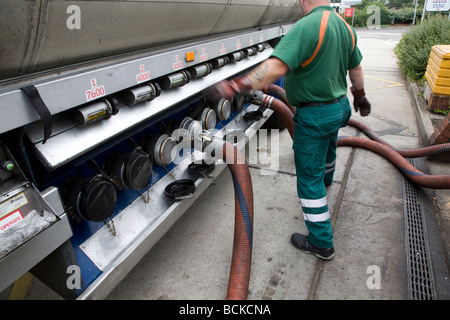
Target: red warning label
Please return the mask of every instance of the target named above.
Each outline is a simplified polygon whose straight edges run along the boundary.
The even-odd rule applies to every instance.
[[[21,222],[24,218],[20,211],[18,210],[15,211],[5,216],[0,219],[0,233],[5,231],[17,223]]]

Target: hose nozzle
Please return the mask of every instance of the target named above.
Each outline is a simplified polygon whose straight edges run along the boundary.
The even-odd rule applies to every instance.
[[[254,90],[252,96],[252,103],[259,105],[264,109],[270,109],[273,101],[274,101],[274,97],[266,94],[263,92],[258,90]]]

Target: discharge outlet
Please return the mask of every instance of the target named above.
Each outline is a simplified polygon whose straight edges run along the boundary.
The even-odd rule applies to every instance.
[[[212,130],[215,128],[217,121],[217,115],[215,111],[213,109],[209,108],[205,108],[202,113],[200,119],[200,120],[202,124],[202,128],[208,130]]]
[[[215,59],[211,60],[211,64],[215,70],[222,67],[229,63],[229,58],[226,56],[222,56],[224,57],[219,57]]]
[[[216,106],[215,112],[216,110],[217,117],[219,121],[227,120],[230,117],[232,108],[231,103],[229,100],[225,99],[222,98]]]
[[[188,69],[188,71],[193,79],[195,79],[203,77],[209,75],[212,71],[213,67],[212,64],[208,63],[207,63],[196,66],[192,67],[193,68]]]
[[[170,89],[182,86],[190,82],[191,78],[191,74],[185,71],[181,71],[176,73],[165,76],[160,79],[160,84],[163,89]]]
[[[126,153],[113,152],[106,157],[103,167],[106,173],[113,179],[118,189],[130,189],[139,191],[148,186],[152,176],[152,164],[148,155],[138,148],[133,151],[134,152]]]
[[[95,122],[99,121],[103,119],[105,120],[111,118],[113,112],[111,104],[107,100],[103,100],[85,106],[75,110],[72,113],[72,120],[76,125],[80,127],[84,127]]]
[[[150,157],[153,162],[161,166],[166,166],[173,162],[175,156],[174,152],[175,152],[176,143],[175,139],[170,136],[166,134],[159,134],[157,135],[144,137],[141,142],[142,147],[144,151],[150,154]]]
[[[117,200],[117,196],[116,189],[111,182],[105,180],[102,176],[97,175],[92,178],[82,178],[78,176],[74,176],[66,180],[63,184],[61,188],[62,197],[67,210],[82,219],[95,222],[101,222],[111,217],[114,212]]]
[[[148,83],[148,84],[130,89],[129,89],[124,92],[124,96],[125,102],[129,105],[134,105],[146,101],[151,101],[157,97],[160,93],[160,89],[158,84]]]

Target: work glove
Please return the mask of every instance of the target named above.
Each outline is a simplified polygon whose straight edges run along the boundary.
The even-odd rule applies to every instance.
[[[353,103],[355,111],[357,112],[359,111],[361,116],[365,117],[369,115],[371,111],[371,105],[367,99],[365,95],[365,93],[364,88],[359,90],[355,90],[355,89],[356,88],[352,87],[350,89],[353,95],[354,99],[354,103]]]
[[[243,76],[229,81],[225,80],[219,82],[211,87],[208,91],[208,99],[215,100],[219,100],[223,98],[230,100],[236,95],[243,92],[251,90],[251,82],[247,76]]]

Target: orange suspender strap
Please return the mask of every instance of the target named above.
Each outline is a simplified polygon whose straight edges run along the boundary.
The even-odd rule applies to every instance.
[[[325,33],[327,26],[328,21],[331,11],[325,10],[322,17],[320,28],[319,36],[319,40],[314,52],[312,56],[306,60],[301,64],[301,67],[305,67],[311,63],[314,59],[318,53],[322,44]]]
[[[301,67],[305,67],[311,63],[314,59],[318,53],[321,47],[325,33],[327,26],[328,20],[330,15],[330,11],[325,10],[323,14],[320,27],[319,37],[319,41],[312,56],[306,60],[301,64]],[[353,32],[351,28],[344,18],[337,13],[335,12],[338,17],[344,22],[350,32],[350,33],[352,37],[353,47],[352,52],[355,48],[355,37]]]
[[[336,13],[336,14],[346,25],[348,29],[349,30],[352,37],[353,44],[353,48],[352,52],[355,48],[355,37],[352,30],[350,26],[345,20],[343,17]]]

